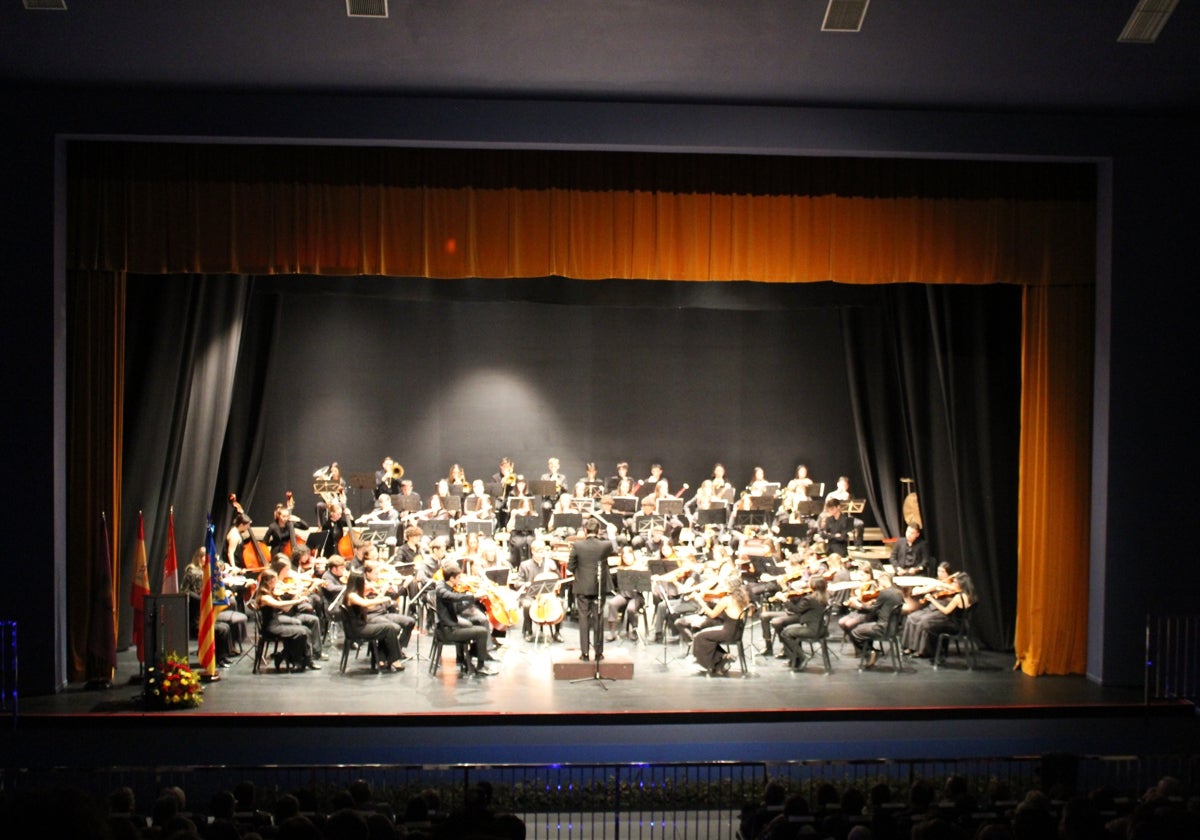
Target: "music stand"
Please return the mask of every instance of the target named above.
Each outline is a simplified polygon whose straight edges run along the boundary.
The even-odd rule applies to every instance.
[[[530,514],[522,514],[512,517],[508,523],[509,531],[519,530],[530,531],[536,531],[540,524],[541,520],[540,516],[535,513]]]
[[[850,499],[843,503],[843,510],[848,514],[861,514],[865,510],[866,500],[861,498],[859,499]]]
[[[758,526],[766,524],[768,511],[760,509],[752,509],[750,510],[738,510],[735,515],[734,522],[734,528],[739,530],[749,526]]]
[[[684,500],[677,498],[661,498],[656,501],[656,514],[667,516],[677,516],[683,514],[684,510]]]
[[[316,530],[309,533],[305,539],[305,543],[314,557],[323,557],[331,532],[326,530]]]
[[[468,520],[460,520],[460,524],[465,534],[477,533],[481,536],[491,537],[494,529],[494,522],[490,520]]]
[[[583,517],[582,513],[577,511],[567,512],[556,511],[551,515],[550,526],[550,530],[556,530],[560,528],[569,529],[573,531],[579,531],[583,526]]]
[[[586,498],[598,499],[604,494],[604,482],[600,481],[589,481],[584,484],[584,490]]]
[[[818,497],[813,499],[808,499],[797,502],[795,508],[797,513],[811,517],[816,517],[822,512],[824,504]]]
[[[443,536],[449,538],[451,535],[451,528],[449,520],[445,519],[432,519],[419,522],[419,526],[424,534],[428,536],[431,540]]]
[[[809,526],[805,523],[780,523],[778,537],[787,544],[801,543],[807,536]]]
[[[443,508],[449,512],[461,512],[463,508],[463,501],[462,496],[451,493],[450,495],[439,497]]]
[[[728,513],[725,505],[715,507],[711,507],[707,509],[699,509],[696,513],[696,525],[702,527],[711,525],[724,527],[728,521]]]
[[[511,571],[508,567],[495,568],[484,570],[485,576],[495,585],[501,587],[507,587],[509,578]]]
[[[649,515],[640,515],[636,517],[634,530],[638,533],[644,535],[654,528],[659,528],[665,531],[666,525],[666,520],[665,516],[658,514],[651,514]]]
[[[758,496],[750,496],[750,507],[751,511],[768,511],[773,512],[777,504],[775,496],[763,494]]]
[[[403,512],[416,512],[422,509],[420,496],[416,494],[390,494],[395,508]]]
[[[548,480],[540,479],[538,480],[531,480],[527,482],[528,491],[531,496],[550,497],[558,495],[560,487],[554,480]]]
[[[590,512],[596,508],[596,497],[586,496],[581,497],[572,497],[571,504],[573,510],[581,512]]]
[[[639,508],[637,496],[613,496],[613,512],[627,516],[635,514]]]

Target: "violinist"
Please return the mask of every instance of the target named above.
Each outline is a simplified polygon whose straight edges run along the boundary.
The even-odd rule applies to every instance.
[[[484,570],[494,567],[496,563],[496,547],[491,538],[483,539],[478,531],[471,531],[466,534],[464,545],[460,557],[459,564],[466,574],[482,574]]]
[[[515,464],[509,457],[505,456],[500,459],[498,472],[492,475],[492,484],[499,488],[499,493],[495,505],[497,512],[497,528],[505,528],[509,514],[507,503],[508,499],[513,495],[518,476],[515,470]]]
[[[870,570],[851,573],[851,578],[860,580],[860,584],[844,602],[844,606],[851,611],[839,618],[838,625],[844,634],[848,634],[858,625],[867,621],[872,617],[876,608],[874,602],[880,592],[880,586]]]
[[[323,586],[322,576],[316,572],[316,563],[311,551],[306,544],[301,543],[294,546],[290,560],[292,573],[300,591],[306,591],[314,612],[321,622],[322,634],[323,639],[328,627],[329,617],[327,608],[328,602]]]
[[[327,602],[332,603],[343,590],[348,574],[346,567],[346,559],[337,554],[327,560],[327,565],[320,577],[321,585],[321,590]],[[317,562],[318,569],[320,563],[326,561],[321,560]]]
[[[790,608],[797,617],[796,621],[790,623],[780,631],[778,637],[784,649],[791,670],[802,671],[806,663],[806,657],[801,643],[806,640],[820,639],[823,629],[820,625],[825,616],[825,609],[829,602],[827,590],[828,584],[823,576],[811,577],[808,586],[808,595],[790,598]]]
[[[355,572],[350,575],[346,584],[345,604],[347,621],[358,636],[375,642],[381,659],[384,663],[379,670],[387,672],[403,671],[405,656],[400,638],[402,629],[387,617],[386,610],[393,600],[385,594],[372,594],[367,585],[373,584],[378,578],[378,570],[373,562],[368,562],[362,572]]]
[[[359,524],[386,524],[399,522],[400,516],[393,503],[391,495],[382,494],[375,499],[375,506],[373,510],[359,518]]]
[[[313,653],[320,648],[319,627],[315,615],[307,614],[309,621],[296,614],[296,608],[305,603],[305,599],[297,597],[284,598],[277,594],[278,576],[274,569],[268,568],[261,573],[254,598],[256,606],[260,613],[263,628],[269,633],[283,640],[284,650],[276,655],[274,662],[276,670],[280,669],[285,658],[292,670],[302,671],[306,668],[320,670]]]
[[[495,508],[492,498],[487,492],[482,479],[477,479],[471,485],[470,492],[465,498],[463,504],[463,515],[462,519],[470,521],[494,521],[496,514]]]
[[[692,652],[695,659],[712,676],[725,676],[734,657],[722,645],[732,640],[738,621],[742,620],[751,607],[750,598],[737,574],[730,574],[723,579],[722,588],[727,592],[710,605],[695,595],[701,615],[712,624],[698,631],[693,638]]]
[[[886,631],[888,623],[893,612],[903,608],[903,594],[893,583],[892,576],[886,571],[877,576],[878,594],[864,607],[869,613],[868,619],[857,624],[850,632],[850,638],[861,658],[870,647],[869,659],[863,664],[865,668],[873,667],[878,656],[873,647],[873,640],[882,638]]]
[[[809,477],[807,465],[801,464],[797,466],[795,477],[789,481],[786,487],[786,499],[794,504],[793,502],[807,500],[809,497],[809,491],[815,482]]]
[[[812,591],[810,583],[818,579],[825,581],[820,575],[808,575],[803,563],[789,562],[787,572],[776,583],[775,592],[769,596],[769,607],[765,608],[760,616],[764,642],[763,656],[774,656],[773,640],[779,636],[786,627],[802,620],[801,610],[806,607],[804,595]]]
[[[248,616],[231,605],[217,612],[215,619],[214,630],[219,631],[215,643],[218,662],[227,662],[231,657],[235,649],[240,650],[248,636]],[[188,596],[192,616],[193,630],[197,629],[199,610],[198,604],[202,594],[205,569],[209,561],[206,546],[200,546],[193,554],[185,569],[179,588],[180,592]]]
[[[403,660],[409,658],[404,654],[416,624],[414,618],[399,611],[398,606],[411,579],[396,576],[390,567],[378,559],[376,547],[370,544],[365,554],[362,573],[365,581],[364,595],[374,601],[369,611],[370,615],[387,622],[397,628],[399,648],[393,652],[395,659]],[[348,584],[347,599],[351,595]]]
[[[675,623],[679,616],[695,613],[698,605],[686,595],[701,584],[700,566],[695,562],[694,555],[686,554],[677,557],[670,542],[657,531],[658,549],[652,553],[646,552],[655,559],[679,563],[677,568],[652,577],[652,593],[657,603],[654,621],[654,642],[663,642],[668,617],[672,618],[672,633],[678,633]]]
[[[962,616],[976,602],[976,593],[970,577],[966,572],[959,572],[951,576],[942,588],[926,595],[927,607],[908,616],[901,640],[905,653],[928,659],[934,655],[938,634],[956,632],[960,629]]]
[[[473,674],[477,676],[490,676],[498,673],[488,665],[487,645],[490,632],[487,619],[484,614],[482,624],[471,618],[472,613],[483,613],[478,607],[475,594],[460,579],[462,572],[456,563],[449,562],[441,569],[443,579],[436,581],[434,598],[439,631],[447,642],[467,642],[470,646],[470,656],[474,659]]]

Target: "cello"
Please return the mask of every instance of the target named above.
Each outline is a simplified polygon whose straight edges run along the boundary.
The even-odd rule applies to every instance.
[[[267,545],[254,539],[253,534],[249,534],[242,547],[242,558],[243,568],[256,572],[261,571],[269,565],[270,550]],[[228,497],[231,504],[235,511],[249,519],[234,493],[230,493]]]
[[[551,581],[555,582],[553,588],[541,587],[539,591],[529,607],[530,621],[536,624],[543,625],[557,625],[565,619],[565,610],[562,600],[558,594],[559,586],[573,579],[572,577],[561,578],[553,572],[545,572],[534,577],[533,584],[540,584]]]

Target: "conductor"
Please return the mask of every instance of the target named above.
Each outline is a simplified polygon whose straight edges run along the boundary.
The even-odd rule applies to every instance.
[[[600,615],[600,606],[606,593],[612,589],[607,559],[618,552],[610,540],[599,538],[600,523],[595,519],[589,518],[585,524],[585,539],[573,542],[568,561],[568,573],[574,576],[573,589],[577,607],[580,633],[580,660],[588,662],[591,638],[593,632],[596,660],[603,660],[603,625]]]

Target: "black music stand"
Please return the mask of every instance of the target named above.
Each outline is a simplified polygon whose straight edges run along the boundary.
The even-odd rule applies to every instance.
[[[467,534],[476,533],[482,536],[491,537],[494,530],[494,521],[490,520],[474,520],[466,519],[460,521],[463,533]]]
[[[652,514],[648,515],[640,515],[636,517],[634,531],[643,535],[647,534],[653,529],[657,527],[665,531],[666,527],[666,517],[660,514]]]
[[[740,530],[750,526],[760,526],[766,524],[769,511],[758,509],[745,510],[739,509],[735,514],[733,526],[736,530]]]
[[[584,483],[584,494],[587,498],[598,499],[604,494],[604,483],[601,481],[590,481]]]
[[[394,522],[388,522],[386,523],[377,523],[364,525],[359,536],[360,540],[366,540],[378,548],[385,547],[389,538],[395,538],[397,533],[398,523]]]
[[[530,514],[522,514],[514,516],[508,521],[508,527],[510,531],[518,530],[531,531],[536,531],[541,522],[540,516],[535,513]]]
[[[559,485],[553,480],[538,479],[540,480],[531,480],[527,482],[528,491],[531,496],[539,496],[544,498],[557,496],[560,491]]]
[[[627,516],[635,514],[639,508],[637,496],[613,496],[613,512]]]
[[[421,521],[417,523],[425,535],[432,539],[443,536],[449,538],[451,535],[451,526],[448,519],[430,519]]]
[[[678,516],[683,514],[684,510],[684,501],[679,498],[661,498],[656,501],[656,514],[667,516]]]
[[[422,661],[420,650],[420,638],[431,613],[436,616],[436,605],[430,602],[434,598],[433,591],[436,586],[436,581],[432,580],[418,581],[419,587],[409,602],[416,605],[415,614],[417,625],[415,629],[416,644],[414,652],[414,661]],[[401,564],[396,569],[404,568],[415,569],[415,563]],[[429,626],[436,627],[436,620]]]
[[[551,515],[550,526],[550,530],[567,529],[573,532],[579,531],[583,526],[583,517],[582,513],[577,511],[567,512],[556,511]]]
[[[640,593],[650,593],[652,589],[652,574],[649,570],[631,569],[626,568],[616,570],[616,581],[615,588],[617,592],[633,591]],[[639,639],[645,642],[645,635],[649,633],[649,626],[640,629]],[[626,629],[628,626],[628,619],[626,618]]]
[[[819,516],[823,509],[824,504],[822,500],[818,498],[801,500],[795,504],[795,508],[796,512],[809,517],[815,517]]]
[[[723,505],[697,510],[695,519],[697,527],[717,526],[721,528],[725,527],[728,522],[728,511],[725,505]]]
[[[305,543],[314,557],[323,557],[331,532],[326,530],[311,531],[305,538]]]
[[[398,510],[409,513],[416,512],[421,510],[421,497],[414,493],[409,495],[401,494],[390,494],[393,501],[393,506]]]
[[[439,496],[442,506],[446,511],[454,513],[461,512],[463,508],[463,503],[462,495],[451,494],[444,496]]]
[[[778,535],[782,542],[789,545],[800,545],[807,537],[810,526],[806,523],[785,523],[779,525],[779,531]]]
[[[556,576],[542,580],[536,580],[525,584],[520,588],[521,597],[530,599],[529,603],[536,601],[542,594],[553,594],[559,598],[558,589],[567,579]],[[541,638],[543,629],[549,625],[532,621],[532,616],[530,622],[536,625],[535,634],[535,645]],[[564,603],[563,608],[565,619],[566,607]],[[551,630],[551,636],[556,631]]]

